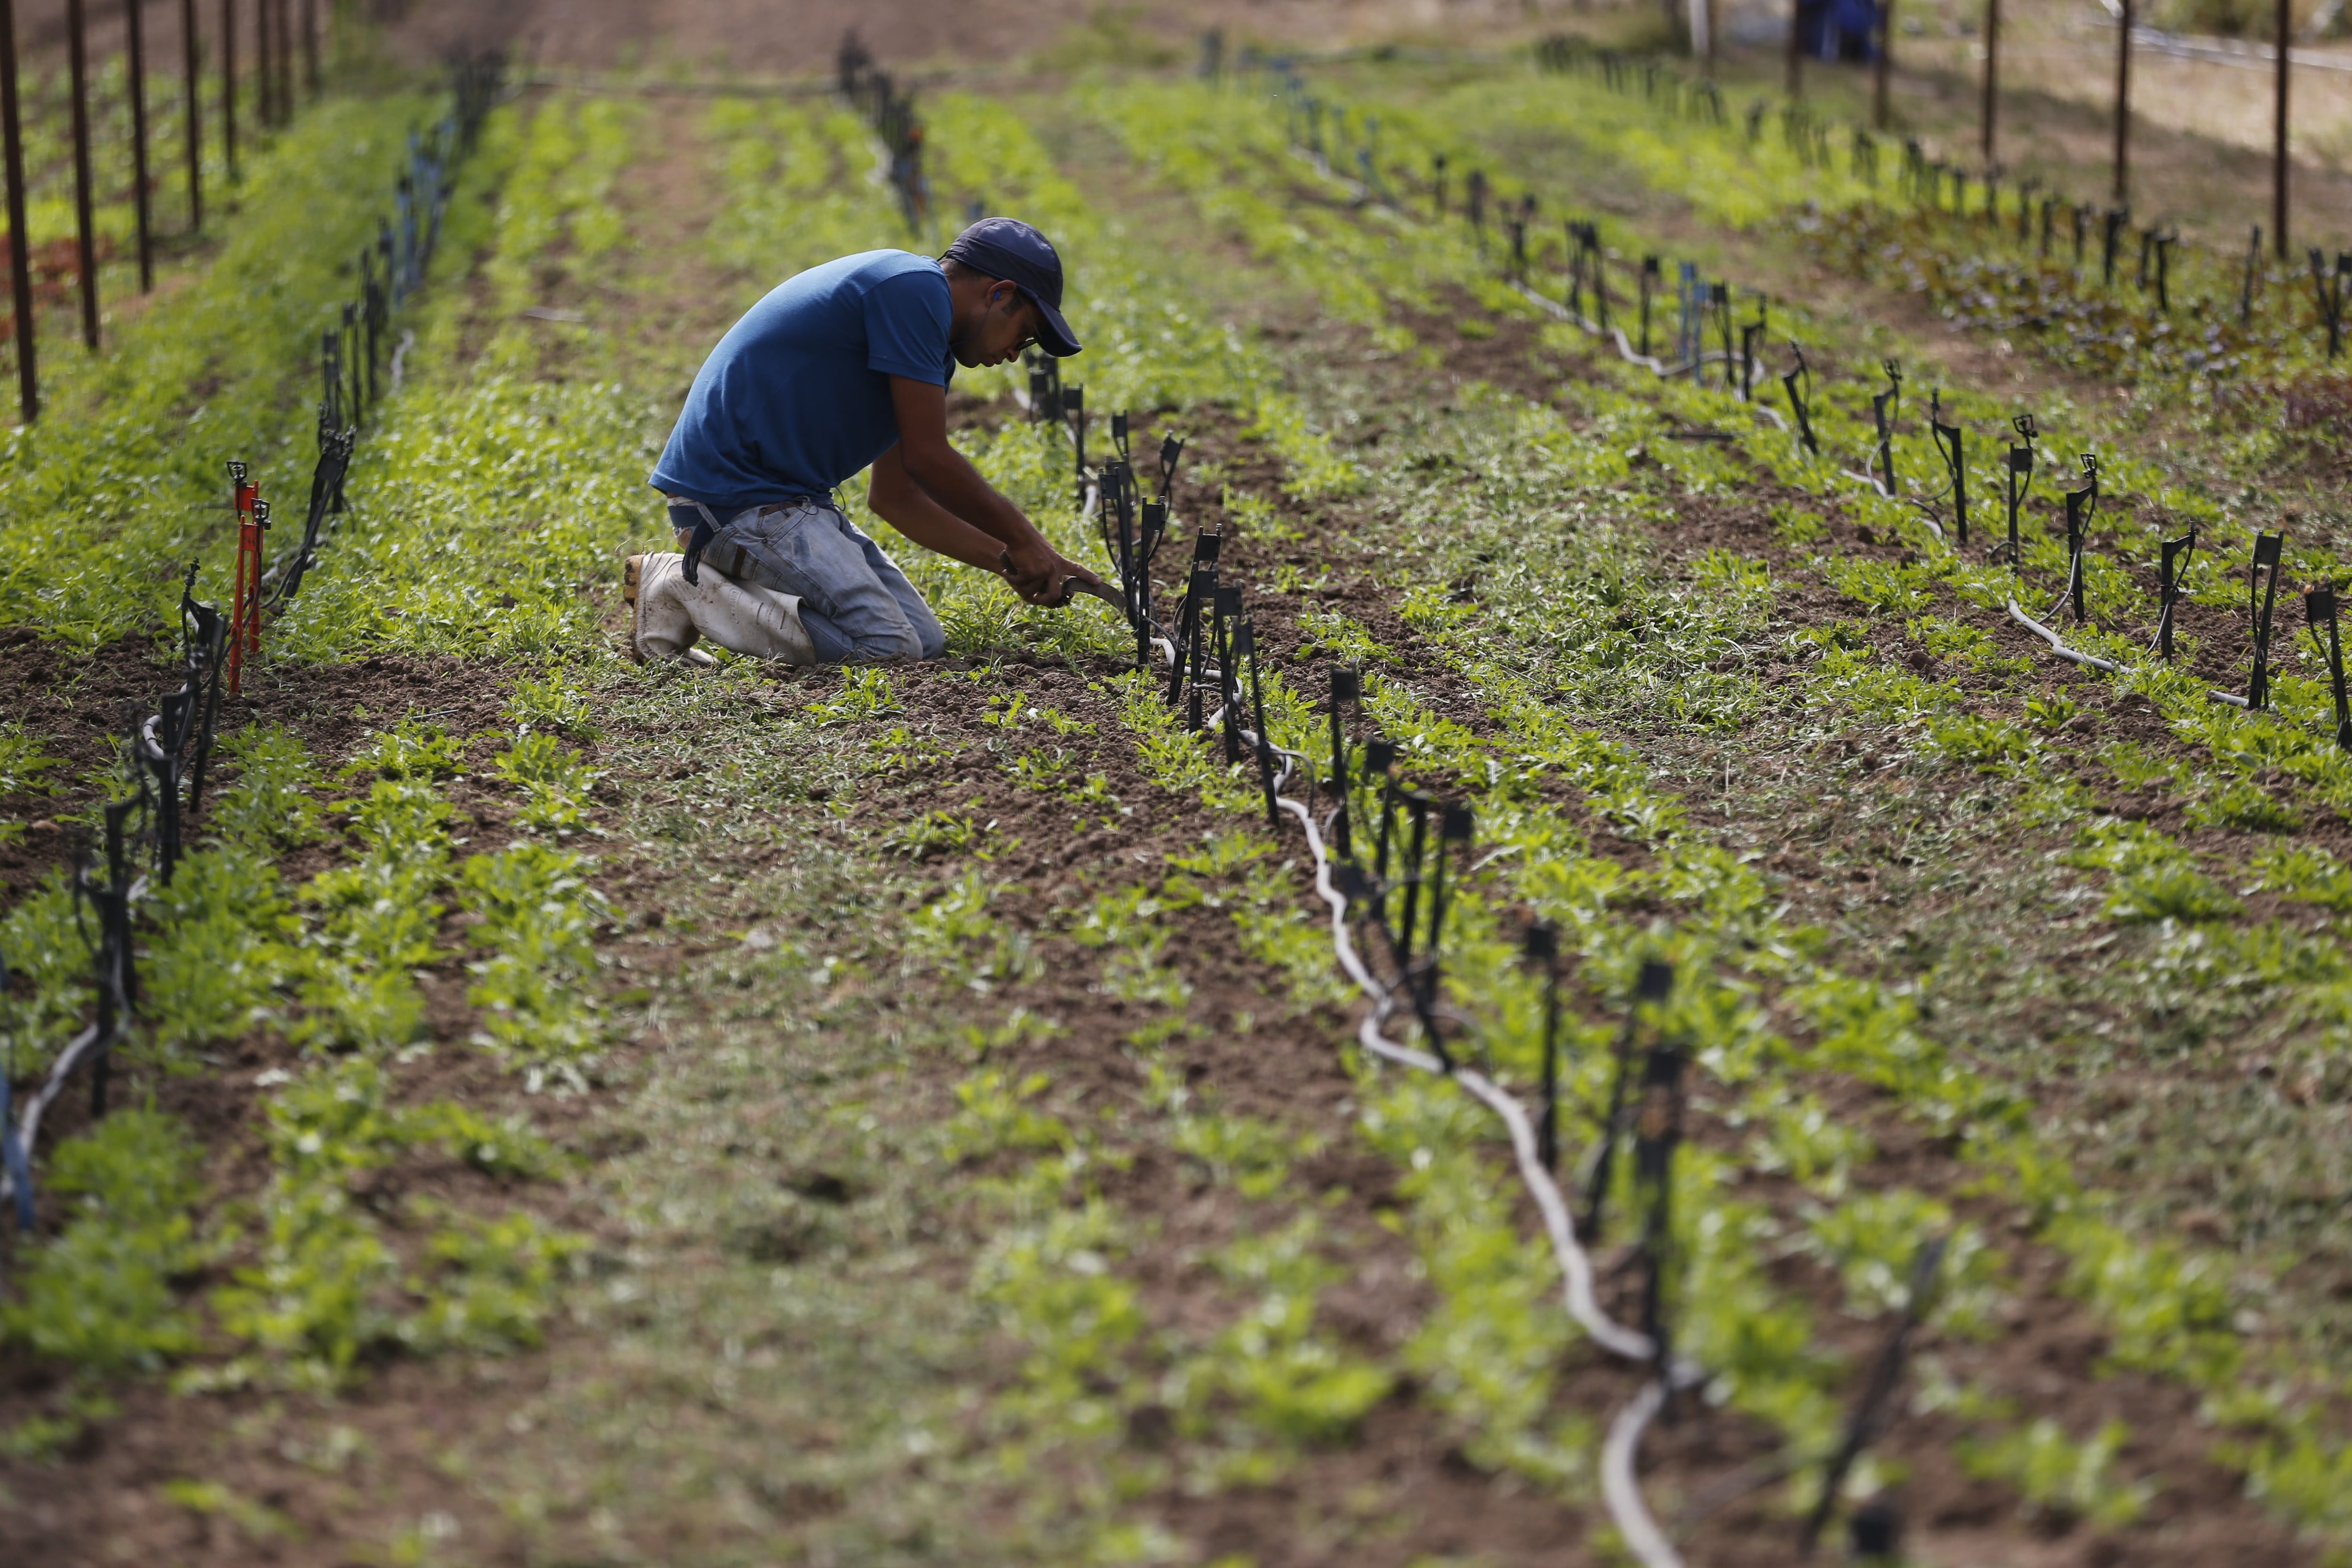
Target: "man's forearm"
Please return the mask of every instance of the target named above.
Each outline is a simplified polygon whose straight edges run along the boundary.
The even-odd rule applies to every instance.
[[[919,469],[913,462],[906,463],[908,477],[938,508],[1010,547],[1044,543],[1041,534],[1020,510],[995,490],[963,455],[950,447],[926,459]]]
[[[1001,572],[1004,544],[950,511],[912,484],[899,488],[877,487],[868,493],[869,507],[908,540],[929,550],[992,573]]]

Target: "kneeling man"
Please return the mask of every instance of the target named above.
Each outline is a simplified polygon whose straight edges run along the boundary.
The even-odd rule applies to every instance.
[[[630,557],[625,579],[635,658],[677,658],[701,635],[737,651],[806,664],[939,658],[945,643],[937,617],[902,572],[844,514],[832,491],[870,464],[868,507],[915,543],[1002,576],[1030,604],[1060,605],[1076,584],[1102,591],[1098,577],[1056,553],[1021,510],[989,484],[947,440],[945,392],[956,368],[1003,364],[1033,344],[1059,358],[1080,352],[1060,310],[1064,274],[1055,248],[1029,225],[992,217],[969,226],[939,260],[891,249],[856,254],[809,269],[780,284],[730,330],[700,369],[650,482],[666,495],[683,553]]]

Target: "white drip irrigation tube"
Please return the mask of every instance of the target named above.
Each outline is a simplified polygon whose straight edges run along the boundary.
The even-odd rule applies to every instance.
[[[2076,664],[2112,673],[2123,673],[2123,668],[2120,664],[2067,645],[2057,631],[2029,616],[2012,596],[2007,601],[2008,612],[2013,620],[2048,643],[2057,656]]]
[[[1717,351],[1701,351],[1694,359],[1671,365],[1655,357],[1636,352],[1622,328],[1612,323],[1606,328],[1518,280],[1512,285],[1516,291],[1559,321],[1570,322],[1596,336],[1605,331],[1614,339],[1620,356],[1629,363],[1649,370],[1664,379],[1686,374],[1705,365],[1729,362],[1734,356]]]
[[[25,1105],[19,1121],[17,1142],[29,1171],[43,1113],[59,1094],[68,1079],[100,1040],[100,1026],[92,1024],[80,1032],[59,1054],[43,1085]],[[0,1164],[0,1203],[15,1196],[14,1174]]]
[[[1457,1065],[1450,1077],[1496,1115],[1508,1132],[1519,1173],[1537,1205],[1563,1278],[1564,1304],[1571,1318],[1603,1349],[1623,1359],[1651,1364],[1658,1355],[1650,1336],[1610,1319],[1598,1303],[1592,1259],[1576,1235],[1573,1219],[1556,1179],[1542,1163],[1532,1120],[1512,1093],[1482,1073]],[[1620,1535],[1644,1568],[1682,1568],[1682,1559],[1646,1507],[1639,1489],[1635,1464],[1641,1436],[1675,1390],[1697,1386],[1706,1375],[1696,1363],[1677,1356],[1662,1377],[1652,1381],[1614,1419],[1603,1455],[1603,1495]],[[1301,759],[1286,750],[1284,769],[1276,784],[1276,804],[1299,821],[1313,861],[1317,892],[1329,907],[1331,941],[1342,968],[1373,1005],[1358,1029],[1359,1044],[1374,1057],[1420,1071],[1444,1072],[1444,1066],[1433,1056],[1388,1038],[1382,1028],[1396,1006],[1392,992],[1374,975],[1359,952],[1347,924],[1348,900],[1333,881],[1326,844],[1307,805],[1280,792]],[[1259,742],[1255,731],[1244,731],[1254,745]]]

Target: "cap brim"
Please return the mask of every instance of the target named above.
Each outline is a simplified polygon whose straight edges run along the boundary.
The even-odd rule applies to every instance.
[[[1024,293],[1037,309],[1039,320],[1036,344],[1048,354],[1056,358],[1072,357],[1083,351],[1057,308],[1024,289]]]

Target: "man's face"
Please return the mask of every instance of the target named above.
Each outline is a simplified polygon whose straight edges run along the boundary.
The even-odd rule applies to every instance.
[[[959,363],[969,369],[1004,363],[1018,358],[1022,352],[1034,342],[1039,321],[1038,309],[1022,295],[1015,284],[1001,280],[991,286],[984,316],[978,326],[952,347]]]

